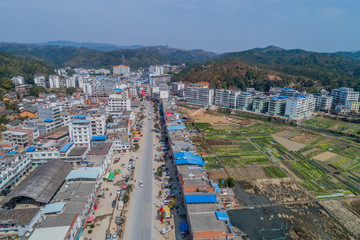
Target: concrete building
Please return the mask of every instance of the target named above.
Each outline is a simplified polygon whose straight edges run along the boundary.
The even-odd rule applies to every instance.
[[[45,76],[35,76],[34,79],[34,84],[37,86],[41,86],[46,87],[46,80]]]
[[[314,96],[315,100],[315,109],[318,111],[323,111],[325,112],[331,110],[331,109],[333,98],[332,96],[323,95],[319,94],[315,94]]]
[[[182,92],[183,94],[183,89],[185,88],[185,84],[182,82],[174,82],[172,83],[171,84],[171,92],[178,94],[183,95]]]
[[[275,96],[273,97],[271,97],[269,101],[268,112],[269,114],[274,115],[283,116],[285,115],[286,101],[287,97],[285,96],[278,96],[280,97]]]
[[[111,95],[110,93],[108,103],[110,113],[111,112],[130,111],[131,111],[131,102],[129,98],[128,93],[126,90],[118,89],[114,89],[113,95],[112,93]]]
[[[349,88],[341,87],[343,88],[336,89],[332,89],[331,91],[331,95],[333,98],[333,104],[336,105],[340,104],[345,105],[347,101],[348,102],[358,102],[360,93],[359,92],[355,92],[353,88]]]
[[[311,95],[303,96],[305,95],[295,95],[292,97],[287,98],[286,106],[285,111],[285,117],[291,118],[292,119],[296,119],[310,116],[313,112],[315,108],[315,98]]]
[[[105,109],[101,108],[92,108],[94,109],[90,109],[86,112],[88,113],[87,118],[87,119],[91,121],[92,133],[93,136],[100,135],[105,135],[106,133],[106,119],[107,117]]]
[[[113,74],[116,75],[121,75],[130,73],[130,68],[129,66],[121,65],[117,65],[119,66],[114,66],[113,69]]]
[[[16,76],[18,77],[14,77],[11,79],[14,85],[21,85],[25,84],[25,82],[24,77],[20,76]]]
[[[91,136],[92,138],[92,132],[91,121],[87,119],[86,120],[86,116],[78,115],[74,115],[72,120],[69,126],[69,134],[71,139],[75,146],[88,147],[90,146]]]
[[[223,89],[216,89],[215,94],[215,105],[229,108],[236,108],[237,99],[240,93],[240,91],[235,91]]]
[[[281,91],[280,95],[283,96],[292,97],[299,92],[297,90],[290,87],[285,87],[281,89]]]
[[[156,65],[158,66],[150,66],[149,68],[149,72],[152,72],[150,73],[154,75],[152,76],[160,76],[164,74],[164,67],[160,65]]]
[[[258,113],[266,113],[268,109],[269,103],[269,98],[264,96],[259,96],[261,97],[255,97],[253,101],[252,107],[252,111]]]
[[[355,112],[357,113],[359,112],[360,102],[355,102],[349,101],[345,103],[345,105],[351,112]]]
[[[10,143],[14,146],[16,146],[23,149],[27,147],[29,144],[30,140],[27,133],[26,132],[22,132],[16,131],[8,130],[3,132],[2,133],[2,137],[4,142]]]
[[[58,88],[56,89],[60,88],[60,80],[59,76],[55,75],[51,75],[50,77],[49,75],[49,82],[50,88]]]
[[[62,126],[62,120],[60,114],[61,111],[61,107],[59,106],[53,106],[49,104],[43,104],[45,105],[39,105],[37,108],[39,120],[40,119],[50,122],[51,121],[53,121],[56,129]]]
[[[237,109],[246,110],[252,110],[252,105],[254,98],[254,97],[251,93],[247,92],[242,92],[238,95],[237,100],[236,107]]]
[[[214,89],[212,89],[208,88],[208,85],[204,84],[189,84],[184,90],[184,95],[186,102],[203,105],[212,105],[214,100]]]

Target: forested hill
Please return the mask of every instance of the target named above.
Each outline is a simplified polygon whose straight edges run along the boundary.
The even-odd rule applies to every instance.
[[[360,61],[341,56],[335,54],[310,52],[302,50],[285,50],[274,46],[270,46],[266,48],[259,48],[246,51],[222,54],[215,59],[207,62],[187,67],[174,78],[174,80],[191,81],[201,77],[201,81],[208,81],[214,86],[240,87],[241,88],[257,85],[259,89],[266,89],[275,84],[280,86],[289,85],[293,85],[302,88],[311,88],[315,86],[323,86],[327,88],[331,88],[343,86],[353,87],[360,91]],[[248,73],[239,78],[239,66],[246,66]],[[274,81],[273,75],[280,77],[282,80]],[[274,74],[267,75],[270,70]]]
[[[171,48],[166,46],[149,47],[134,49],[121,49],[109,51],[102,51],[84,48],[85,47],[62,46],[46,45],[42,46],[27,44],[5,43],[0,43],[0,51],[4,51],[16,56],[26,59],[40,61],[52,67],[79,67],[92,68],[109,67],[123,63],[122,62],[122,56],[124,56],[125,64],[130,66],[132,68],[147,67],[151,65],[162,64],[191,64],[209,60],[213,58],[216,54],[200,50],[188,50]]]
[[[7,53],[0,51],[0,79],[5,78],[11,78],[15,76],[21,75],[25,78],[26,82],[31,83],[33,82],[34,75],[40,74],[47,75],[55,73],[52,69],[45,65],[45,64],[33,61],[25,60],[21,58],[13,56]]]

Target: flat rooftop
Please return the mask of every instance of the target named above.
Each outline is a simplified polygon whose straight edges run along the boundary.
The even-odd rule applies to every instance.
[[[74,156],[81,156],[86,152],[87,148],[88,147],[74,147],[67,156],[71,157]]]
[[[39,137],[41,139],[50,139],[57,140],[68,135],[69,135],[69,131],[68,126],[64,126],[54,130],[54,131],[47,133],[44,134]]]
[[[66,201],[67,203],[65,208],[65,212],[68,207],[69,207],[69,203],[72,202],[87,202],[89,197],[94,190],[96,183],[95,181],[75,181],[77,182],[72,182],[63,186],[57,194],[53,202]]]
[[[0,210],[0,225],[3,224],[9,224],[25,225],[29,223],[34,217],[40,209],[38,208],[28,208],[24,209],[16,209],[4,210]]]
[[[100,143],[93,143],[93,144],[90,149],[88,153],[88,155],[92,155],[107,154],[109,151],[112,144],[111,142],[102,142]]]

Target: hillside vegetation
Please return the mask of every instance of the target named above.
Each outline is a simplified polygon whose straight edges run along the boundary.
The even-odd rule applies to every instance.
[[[360,61],[355,59],[351,59],[333,54],[309,52],[302,50],[284,50],[277,47],[272,46],[262,49],[254,49],[246,51],[222,54],[215,59],[204,63],[187,67],[184,70],[174,77],[175,81],[179,80],[186,81],[209,81],[213,87],[237,87],[242,89],[252,86],[262,90],[266,90],[271,86],[287,86],[289,85],[308,89],[317,86],[323,86],[327,88],[331,88],[343,86],[348,86],[360,90]]]

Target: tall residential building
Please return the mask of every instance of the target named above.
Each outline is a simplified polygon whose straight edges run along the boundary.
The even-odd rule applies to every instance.
[[[62,126],[62,120],[60,115],[61,109],[61,107],[59,106],[52,106],[48,104],[43,104],[45,105],[39,105],[37,108],[38,113],[38,117],[39,119],[43,119],[44,121],[53,122],[56,129]]]
[[[214,89],[209,89],[207,84],[190,84],[185,88],[184,92],[184,96],[186,101],[190,103],[205,105],[212,105],[214,100]]]
[[[74,115],[72,120],[69,125],[69,131],[70,137],[75,146],[90,146],[91,136],[92,138],[92,132],[91,121],[87,119],[86,120],[86,116],[80,115]]]
[[[295,95],[295,96],[287,98],[286,106],[285,111],[285,117],[295,119],[310,116],[313,112],[315,108],[315,98],[311,95],[304,96],[302,95]]]
[[[130,73],[130,68],[129,66],[121,65],[117,65],[119,66],[114,66],[113,69],[113,74],[115,75],[119,75],[123,74]]]
[[[37,86],[41,86],[46,87],[46,80],[45,76],[35,76],[34,79],[34,84]]]
[[[75,87],[75,78],[73,77],[67,77],[65,81],[65,84],[66,88],[73,87]]]
[[[94,92],[94,88],[92,84],[90,83],[84,83],[83,86],[83,93],[87,94],[91,96]]]
[[[340,104],[345,105],[347,101],[348,102],[358,102],[359,100],[359,92],[355,92],[353,88],[349,88],[341,87],[343,88],[336,89],[332,89],[331,91],[331,95],[333,98],[333,104],[336,105]]]
[[[281,89],[281,91],[280,95],[283,96],[292,97],[299,92],[297,90],[290,87],[285,87]]]
[[[345,103],[345,105],[350,111],[355,112],[357,112],[355,113],[359,112],[360,102],[353,102],[349,101]]]
[[[235,91],[223,89],[216,89],[215,94],[215,105],[229,108],[236,108],[237,99],[239,94],[240,94],[240,91]]]
[[[98,135],[105,135],[106,131],[106,113],[105,109],[101,108],[92,108],[87,111],[88,114],[87,119],[91,121],[92,134],[93,136]]]
[[[238,95],[237,100],[236,107],[237,109],[246,110],[252,110],[252,105],[254,98],[254,97],[251,93],[247,92],[242,92]]]
[[[160,65],[156,65],[158,66],[150,66],[149,69],[149,73],[150,71],[153,75],[154,76],[160,76],[164,74],[164,67]]]
[[[49,75],[49,82],[50,88],[60,88],[60,81],[59,76],[55,75],[51,75],[50,77]]]
[[[109,111],[111,112],[130,111],[131,109],[131,102],[129,98],[127,90],[118,89],[114,89],[114,91],[111,95],[110,93],[108,101]]]
[[[252,111],[258,113],[266,113],[268,109],[269,103],[269,98],[264,96],[259,96],[261,97],[255,97],[253,101],[252,107]]]
[[[11,79],[14,85],[23,85],[25,83],[24,78],[25,77],[19,76],[15,77],[14,77]]]
[[[333,101],[333,97],[331,96],[323,95],[319,94],[315,94],[314,96],[315,100],[315,109],[318,111],[327,111],[331,110],[332,103]]]
[[[171,84],[171,91],[174,93],[178,93],[178,94],[185,88],[185,84],[182,82],[174,82],[172,83]]]
[[[274,115],[284,116],[285,113],[286,103],[287,96],[275,96],[270,98],[268,108],[268,113]]]

